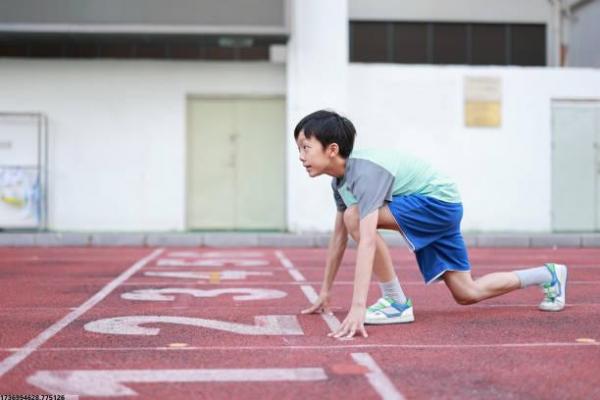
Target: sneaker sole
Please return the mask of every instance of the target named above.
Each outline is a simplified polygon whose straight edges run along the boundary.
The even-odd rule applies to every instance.
[[[401,317],[385,318],[387,319],[377,320],[365,320],[364,324],[371,325],[380,325],[391,324],[406,323],[410,323],[414,321],[414,316],[399,316]]]
[[[561,265],[564,269],[564,280],[561,280],[560,276],[558,277],[561,282],[564,282],[564,286],[562,290],[564,302],[558,304],[554,303],[548,303],[548,306],[544,306],[545,303],[541,303],[538,308],[539,310],[549,312],[557,312],[562,310],[565,308],[566,298],[567,285],[568,273],[568,269],[566,265],[558,264],[556,265]]]
[[[539,310],[547,312],[556,312],[561,311],[564,309],[565,305],[563,304],[558,305],[554,305],[557,303],[552,303],[553,305],[545,306],[540,305],[538,308],[539,308]]]

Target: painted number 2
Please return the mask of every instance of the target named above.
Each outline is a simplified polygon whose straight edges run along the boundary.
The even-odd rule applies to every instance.
[[[252,325],[200,318],[169,316],[127,316],[103,319],[90,322],[84,326],[85,330],[96,333],[122,335],[156,335],[160,332],[160,328],[150,328],[141,326],[147,324],[175,324],[193,326],[218,330],[239,334],[252,335],[303,335],[303,331],[298,322],[296,317],[292,315],[269,315],[267,316],[254,316],[255,324]]]

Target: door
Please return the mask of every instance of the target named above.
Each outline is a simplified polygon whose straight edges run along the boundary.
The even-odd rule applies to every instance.
[[[188,228],[203,230],[285,230],[285,153],[284,149],[285,129],[285,103],[283,98],[189,98],[188,106]]]
[[[554,231],[600,231],[600,101],[554,101],[552,107],[552,225]]]

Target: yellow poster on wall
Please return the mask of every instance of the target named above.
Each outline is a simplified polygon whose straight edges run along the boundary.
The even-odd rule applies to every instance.
[[[501,107],[502,103],[501,84],[501,79],[497,77],[466,77],[464,83],[464,105],[465,125],[468,127],[497,127],[501,126]]]

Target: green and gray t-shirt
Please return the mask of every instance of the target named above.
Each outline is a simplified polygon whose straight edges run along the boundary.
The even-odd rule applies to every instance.
[[[359,212],[361,219],[382,206],[387,202],[392,202],[392,196],[417,194],[452,203],[460,203],[461,199],[455,183],[447,177],[439,173],[428,163],[423,160],[396,150],[372,149],[357,149],[352,152],[346,163],[345,175],[341,178],[333,178],[332,187],[338,211],[343,211],[351,205],[358,204]]]

